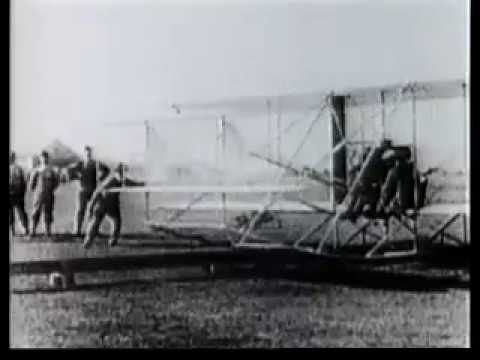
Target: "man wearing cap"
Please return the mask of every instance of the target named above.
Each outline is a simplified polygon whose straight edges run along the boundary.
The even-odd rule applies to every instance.
[[[30,180],[30,187],[33,194],[32,228],[31,235],[35,237],[40,216],[43,212],[46,235],[51,236],[51,225],[53,221],[54,201],[54,193],[59,184],[59,178],[58,174],[49,162],[49,155],[46,151],[42,151],[40,158],[40,165],[32,172]]]
[[[88,203],[91,198],[99,180],[99,176],[100,172],[107,176],[110,171],[106,165],[97,161],[92,158],[92,148],[89,146],[85,146],[84,151],[84,159],[71,165],[67,168],[66,177],[68,179],[75,180],[79,180],[79,190],[77,196],[76,208],[74,221],[75,225],[75,229],[74,230],[77,236],[81,236],[81,231],[84,220],[86,208]]]
[[[382,189],[379,203],[376,211],[380,213],[385,213],[396,210],[402,212],[412,209],[417,209],[423,207],[428,183],[428,176],[437,169],[431,168],[423,173],[419,173],[418,169],[414,169],[414,164],[411,160],[411,150],[407,147],[397,147],[397,148],[386,151],[383,157],[383,160],[393,165],[390,169]],[[415,200],[415,190],[417,195]]]
[[[87,248],[90,246],[98,232],[103,219],[107,216],[112,223],[113,227],[109,243],[110,246],[115,246],[118,240],[121,228],[120,193],[116,192],[110,192],[107,190],[124,186],[144,186],[145,182],[136,182],[124,176],[124,165],[120,163],[115,169],[113,173],[108,176],[97,188],[94,192],[87,208],[89,219],[83,247]]]
[[[25,174],[23,170],[16,162],[16,155],[13,151],[10,155],[10,179],[9,184],[10,194],[9,217],[10,227],[13,235],[15,235],[15,211],[17,212],[19,219],[24,231],[25,235],[28,235],[29,231],[28,226],[28,218],[25,209],[25,197],[27,185]]]

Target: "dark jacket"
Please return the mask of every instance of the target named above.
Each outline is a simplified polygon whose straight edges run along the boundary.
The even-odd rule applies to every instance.
[[[10,174],[9,187],[11,196],[22,196],[25,194],[27,185],[26,184],[26,179],[25,174],[23,170],[19,165],[15,164],[10,164]]]
[[[409,209],[420,208],[424,206],[426,191],[428,180],[417,171],[419,170],[414,170],[414,164],[411,162],[401,162],[391,169],[388,175],[382,190],[381,201],[382,206],[388,206],[396,195],[398,200],[398,204],[403,211]],[[417,201],[415,205],[415,189],[417,196]]]
[[[100,169],[101,170],[108,175],[110,170],[106,165],[100,162],[93,160],[91,160],[86,163],[84,161],[80,161],[68,167],[68,171],[70,179],[75,180],[79,180],[81,190],[93,192],[97,186],[98,173]]]
[[[92,196],[91,202],[89,206],[99,205],[107,209],[118,209],[120,205],[120,193],[116,192],[107,192],[108,189],[120,187],[125,186],[143,186],[146,184],[143,182],[137,182],[125,177],[122,183],[114,174],[112,174],[102,181],[94,192]]]

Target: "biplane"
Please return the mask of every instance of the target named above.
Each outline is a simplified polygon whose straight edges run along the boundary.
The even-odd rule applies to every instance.
[[[25,259],[21,253],[11,262],[11,274],[49,274],[63,280],[62,288],[74,287],[75,272],[190,265],[206,267],[211,274],[213,264],[295,265],[356,264],[379,265],[428,259],[432,247],[446,249],[447,258],[442,257],[442,265],[456,254],[450,245],[462,250],[468,242],[469,198],[468,120],[467,85],[462,81],[399,84],[373,88],[350,89],[295,95],[245,97],[214,102],[175,104],[164,117],[142,122],[146,131],[144,172],[146,186],[113,188],[109,190],[137,198],[143,194],[145,207],[144,220],[148,229],[161,236],[213,238],[200,248],[167,251],[160,249],[126,255],[120,251],[84,250],[71,244],[51,250],[61,254],[39,259]],[[452,191],[430,181],[437,174],[437,181],[456,175]],[[222,246],[212,246],[217,240]]]
[[[468,180],[468,154],[464,159],[465,186],[460,199],[435,204],[426,199],[426,180],[438,166],[419,160],[423,152],[429,152],[428,141],[438,141],[434,136],[426,139],[418,127],[427,116],[433,124],[435,113],[463,126],[463,137],[457,140],[464,148],[450,150],[467,153],[467,86],[463,80],[438,82],[419,82],[372,88],[350,89],[295,95],[245,97],[214,102],[173,104],[171,113],[162,118],[144,122],[146,130],[146,169],[155,168],[144,187],[110,189],[115,192],[145,194],[145,222],[152,231],[174,234],[195,231],[218,235],[228,240],[233,249],[266,250],[283,250],[314,255],[325,258],[371,262],[378,260],[391,261],[418,257],[424,244],[448,241],[458,244],[467,243],[467,223],[469,215]],[[168,181],[166,159],[191,155],[200,160],[205,147],[213,148],[212,165],[204,164],[200,166],[210,177],[187,181],[180,175],[193,172],[191,168],[175,168]],[[441,216],[445,220],[426,235],[420,235],[421,219],[427,216]],[[173,141],[178,136],[189,136],[201,144],[182,143],[177,145],[177,150],[168,152],[168,145],[156,146],[155,142],[163,136],[164,142]],[[387,184],[392,168],[401,163],[409,169],[403,176],[404,181]],[[217,213],[220,221],[184,220],[191,214],[204,211]],[[379,206],[381,193],[390,186],[389,202],[397,206]],[[450,234],[449,230],[461,218],[463,238]],[[250,136],[266,139],[262,146],[244,146]],[[391,152],[409,154],[401,161],[394,156],[393,166],[388,157]],[[247,135],[239,139],[238,130],[245,122],[249,122]],[[268,169],[261,180],[251,175],[261,167]],[[210,140],[200,140],[200,132],[211,132]],[[232,143],[241,149],[241,155],[231,152]],[[286,221],[284,216],[296,216],[296,220]],[[310,115],[295,118],[302,110]],[[458,109],[455,114],[444,106]],[[158,204],[151,202],[156,195]],[[391,231],[395,223],[398,229]]]

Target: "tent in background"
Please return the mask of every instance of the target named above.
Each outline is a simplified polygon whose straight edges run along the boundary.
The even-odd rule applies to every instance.
[[[43,149],[48,152],[50,156],[52,164],[57,167],[63,167],[67,166],[72,163],[81,160],[81,156],[74,152],[71,148],[64,144],[60,141],[56,139],[53,141]]]

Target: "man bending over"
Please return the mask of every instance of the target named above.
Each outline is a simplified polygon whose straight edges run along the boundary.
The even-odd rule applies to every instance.
[[[109,189],[125,186],[144,186],[145,182],[136,182],[124,176],[124,165],[120,164],[115,168],[114,172],[103,181],[101,183],[94,192],[88,206],[87,210],[89,215],[89,219],[85,238],[83,243],[85,248],[90,247],[94,239],[98,234],[100,226],[104,218],[108,217],[113,226],[109,243],[110,246],[116,246],[121,228],[120,193],[116,192],[108,192]]]

